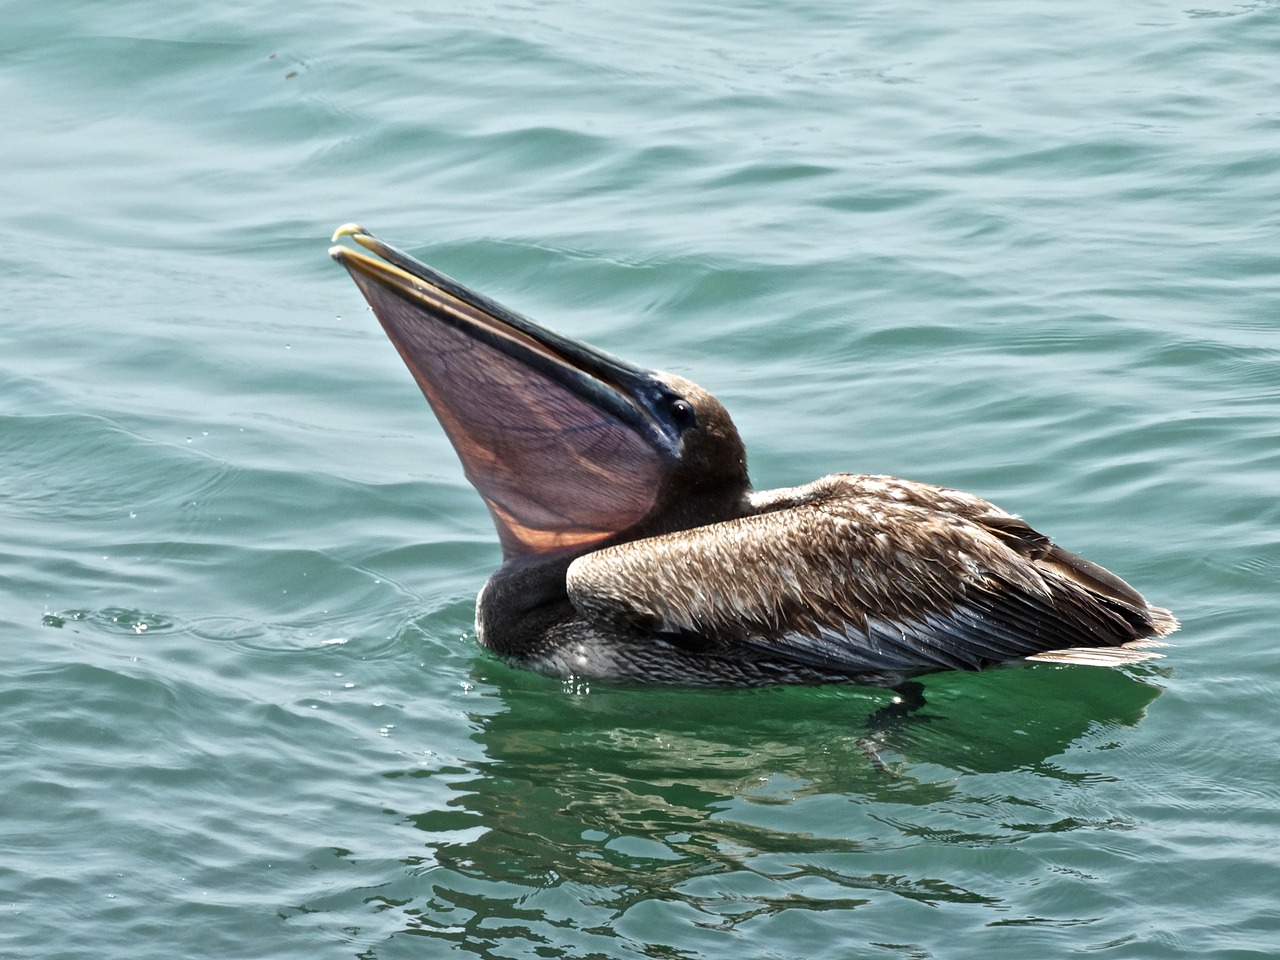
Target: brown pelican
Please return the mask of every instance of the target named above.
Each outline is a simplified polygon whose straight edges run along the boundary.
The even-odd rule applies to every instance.
[[[1017,658],[1112,665],[1159,656],[1146,649],[1177,628],[1177,621],[1112,573],[1059,547],[1017,517],[975,496],[947,488],[883,476],[836,474],[788,490],[751,491],[743,443],[725,408],[709,393],[682,377],[636,367],[548,329],[443,275],[350,223],[336,231],[378,257],[339,244],[329,253],[349,271],[430,403],[495,522],[505,560],[478,594],[476,628],[480,643],[521,666],[557,675],[620,681],[738,684],[854,682],[897,686],[913,675],[948,669],[976,669]]]

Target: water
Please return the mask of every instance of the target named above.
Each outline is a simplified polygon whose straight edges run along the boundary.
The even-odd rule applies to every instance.
[[[741,4],[484,2],[444,14],[417,4],[78,4],[55,0],[6,8],[0,50],[4,332],[0,336],[0,787],[0,955],[19,957],[575,957],[1256,957],[1280,955],[1280,764],[1276,750],[1280,371],[1280,12],[1274,4]],[[470,629],[474,593],[499,558],[493,530],[421,398],[344,273],[324,256],[329,232],[352,219],[536,318],[635,361],[692,376],[727,402],[746,438],[760,488],[850,469],[946,483],[985,495],[1128,579],[1184,620],[1177,647],[1155,666],[1117,671],[1041,666],[929,678],[927,721],[901,728],[872,756],[859,741],[883,694],[855,689],[704,691],[586,689],[508,670],[478,652]]]

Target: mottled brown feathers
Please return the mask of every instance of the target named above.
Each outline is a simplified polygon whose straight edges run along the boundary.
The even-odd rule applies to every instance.
[[[754,496],[751,514],[732,520],[612,546],[579,557],[569,568],[567,582],[571,603],[590,621],[617,629],[714,638],[722,646],[744,646],[760,655],[784,656],[826,669],[905,671],[970,667],[1077,646],[1116,646],[1170,633],[1177,623],[1105,570],[1060,549],[1017,518],[976,497],[948,489],[886,477],[835,475],[805,486]],[[1131,662],[1143,655],[1131,649],[1121,658]]]

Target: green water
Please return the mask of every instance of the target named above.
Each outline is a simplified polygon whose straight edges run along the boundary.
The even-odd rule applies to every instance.
[[[651,958],[1260,957],[1280,956],[1280,753],[1277,749],[1280,599],[1280,9],[1274,4],[955,4],[479,2],[447,13],[420,4],[84,3],[8,4],[0,33],[0,226],[7,241],[0,276],[0,956],[111,958]],[[860,741],[884,695],[859,689],[590,690],[512,671],[480,653],[471,634],[473,596],[500,558],[488,517],[408,375],[343,271],[325,257],[330,231],[352,219],[529,315],[637,362],[692,376],[735,413],[761,489],[851,469],[939,482],[982,494],[1125,577],[1184,621],[1166,660],[1125,671],[1039,666],[930,677],[924,718],[893,731],[873,756]]]

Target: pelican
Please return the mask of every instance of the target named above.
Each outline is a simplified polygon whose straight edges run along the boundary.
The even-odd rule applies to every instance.
[[[728,412],[710,393],[681,376],[643,369],[541,326],[394,248],[354,223],[337,229],[330,254],[353,278],[436,414],[496,526],[504,558],[477,598],[476,635],[482,645],[516,665],[558,676],[607,681],[737,685],[851,683],[898,687],[919,675],[942,670],[975,670],[1017,659],[1108,665],[1145,661],[1179,623],[1114,574],[1058,546],[1018,517],[976,496],[948,488],[884,476],[837,473],[800,486],[760,492],[751,490],[744,446]]]

